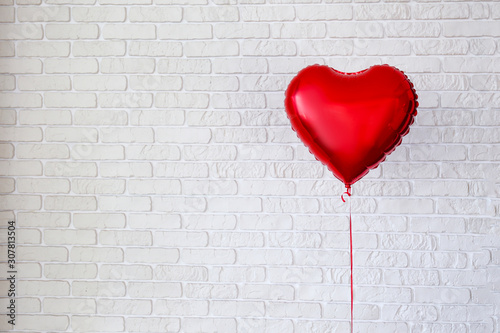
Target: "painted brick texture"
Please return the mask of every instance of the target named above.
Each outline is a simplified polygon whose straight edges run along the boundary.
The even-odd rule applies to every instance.
[[[499,333],[500,329],[500,3],[495,1],[209,0],[1,0],[0,7],[0,256],[5,263],[7,221],[17,221],[17,326],[8,326],[5,314],[0,320],[0,330],[51,332],[348,332],[350,315],[349,259],[349,205],[341,202],[342,184],[307,151],[290,127],[283,105],[284,91],[292,77],[306,65],[325,64],[345,72],[354,72],[376,64],[388,63],[404,71],[416,86],[420,104],[416,121],[400,147],[387,160],[354,185],[351,199],[354,239],[354,332]],[[1,313],[7,313],[7,282],[0,282]],[[1,263],[2,277],[8,268]]]

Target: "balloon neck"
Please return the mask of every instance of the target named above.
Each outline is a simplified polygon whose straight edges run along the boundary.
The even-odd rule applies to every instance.
[[[349,198],[351,195],[351,186],[347,184],[346,185],[346,192],[344,192],[341,196],[341,200],[344,202],[346,202],[344,198],[344,196],[346,193]]]

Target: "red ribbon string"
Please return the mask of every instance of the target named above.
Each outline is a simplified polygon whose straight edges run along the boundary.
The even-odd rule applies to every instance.
[[[351,317],[350,328],[351,333],[353,332],[353,262],[352,229],[351,207],[351,200],[349,200],[349,223],[350,245],[350,278],[351,300]],[[341,197],[342,200],[345,204],[344,194],[347,194],[348,197],[352,196],[351,195],[351,189],[349,185],[346,185],[346,192],[343,193]]]

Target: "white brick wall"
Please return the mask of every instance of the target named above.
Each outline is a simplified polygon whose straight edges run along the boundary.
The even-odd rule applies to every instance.
[[[340,200],[342,185],[305,148],[291,129],[283,107],[284,92],[290,79],[303,67],[315,63],[328,65],[342,71],[357,71],[374,64],[389,63],[406,72],[417,88],[420,105],[415,123],[397,151],[353,187],[352,203],[354,236],[355,332],[499,333],[500,329],[500,5],[499,1],[199,0],[1,0],[0,7],[0,200],[1,240],[5,245],[7,220],[17,220],[17,331],[146,332],[348,332],[350,316],[348,206]],[[5,280],[0,282],[1,312],[6,312],[8,286]],[[12,329],[2,314],[0,330]],[[1,258],[6,258],[6,246],[0,246]],[[1,264],[1,277],[6,275],[7,265]]]

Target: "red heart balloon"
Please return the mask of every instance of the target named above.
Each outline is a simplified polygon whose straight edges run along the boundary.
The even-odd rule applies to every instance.
[[[348,189],[372,169],[376,168],[401,142],[403,136],[407,134],[417,112],[417,97],[412,84],[403,72],[388,65],[377,65],[356,73],[343,73],[327,66],[313,65],[301,70],[290,83],[286,92],[285,107],[293,128],[300,138],[313,154],[331,170],[335,176],[345,184]]]

